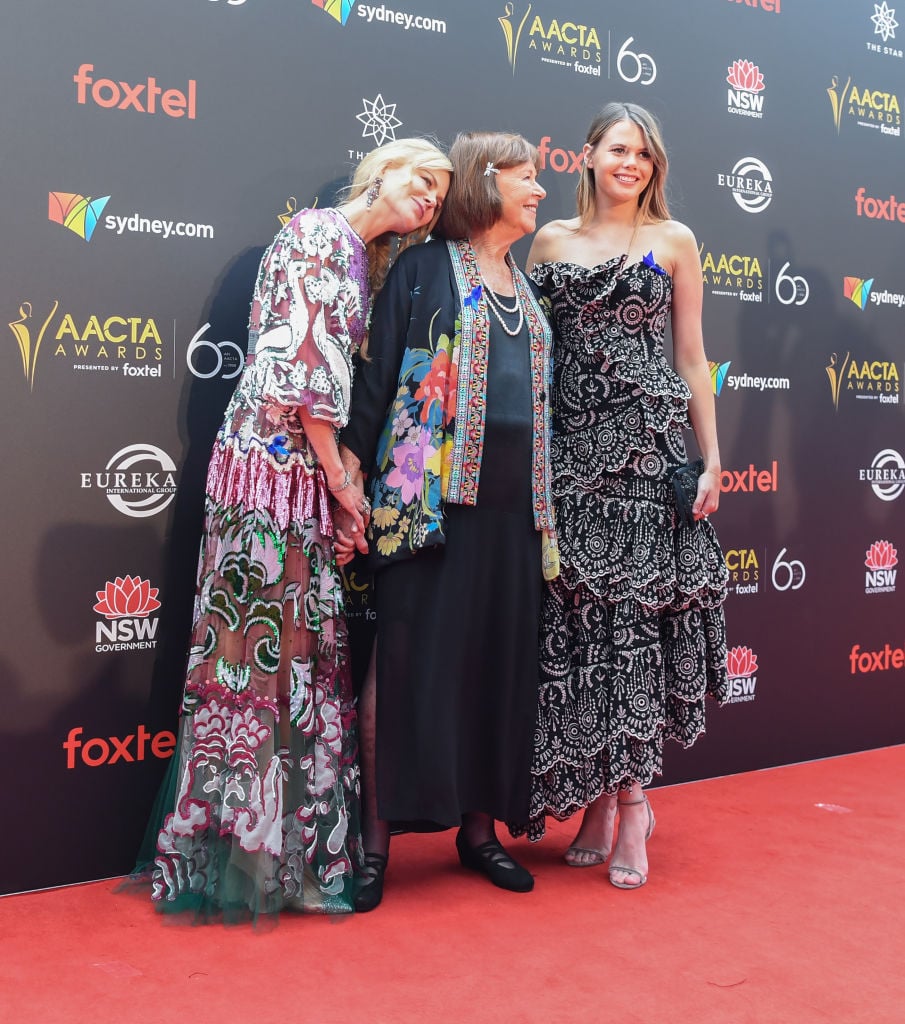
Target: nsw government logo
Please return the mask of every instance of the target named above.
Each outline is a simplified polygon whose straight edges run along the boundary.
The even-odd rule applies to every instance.
[[[156,636],[159,619],[150,615],[161,607],[161,603],[157,598],[159,590],[139,576],[126,576],[107,581],[103,590],[96,591],[97,602],[92,609],[104,618],[96,623],[95,634],[95,649],[98,653],[155,648],[157,643]]]
[[[897,549],[887,540],[874,541],[865,554],[865,565],[867,569],[865,576],[865,594],[891,593],[895,591],[897,556]]]
[[[754,700],[757,681],[756,675],[758,667],[757,657],[748,646],[737,646],[730,649],[727,653],[727,672],[729,680],[729,695],[727,703],[749,702]]]
[[[133,518],[146,518],[160,513],[172,502],[176,492],[176,466],[170,456],[163,450],[151,444],[133,444],[122,449],[110,458],[103,472],[80,473],[81,489],[97,489],[103,491],[111,505],[121,513]]]
[[[858,471],[860,481],[869,483],[876,497],[884,501],[892,501],[898,498],[905,490],[905,460],[899,452],[890,448],[881,450],[874,458],[869,468],[863,468]]]
[[[771,173],[764,163],[755,157],[743,157],[735,164],[730,173],[718,173],[717,182],[720,187],[728,188],[737,204],[747,213],[760,213],[767,209],[773,199],[773,185]]]
[[[764,90],[765,86],[764,77],[757,65],[746,59],[736,60],[728,68],[727,80],[729,87],[727,100],[729,113],[758,119],[763,118]]]

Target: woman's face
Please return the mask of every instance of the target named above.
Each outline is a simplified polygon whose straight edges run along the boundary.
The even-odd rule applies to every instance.
[[[610,203],[619,203],[638,199],[650,182],[654,173],[653,158],[640,127],[631,121],[625,120],[614,123],[594,146],[586,144],[584,150],[586,164],[594,171],[596,197],[608,199]]]
[[[537,180],[537,172],[533,162],[527,161],[511,167],[500,169],[496,176],[496,183],[502,198],[501,214],[493,228],[504,230],[513,241],[535,231],[538,204],[546,195],[546,191]]]
[[[449,188],[450,174],[443,170],[432,170],[405,165],[384,170],[381,197],[387,204],[392,213],[393,223],[389,230],[399,234],[407,234],[431,223],[440,208]]]

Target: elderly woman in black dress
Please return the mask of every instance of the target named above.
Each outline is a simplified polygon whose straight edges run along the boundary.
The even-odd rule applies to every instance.
[[[537,636],[542,588],[542,554],[553,535],[548,471],[550,328],[533,290],[513,261],[509,246],[535,228],[537,205],[546,193],[537,181],[538,153],[517,134],[461,134],[449,152],[454,172],[434,241],[403,254],[391,272],[373,314],[366,359],[356,376],[349,424],[341,435],[344,459],[354,478],[364,470],[373,507],[366,543],[356,534],[376,570],[377,645],[360,702],[365,868],[355,906],[370,911],[381,901],[389,844],[389,822],[427,822],[459,829],[455,845],[462,863],[508,891],[530,891],[534,878],[508,855],[495,837],[494,820],[526,820],[537,690]]]

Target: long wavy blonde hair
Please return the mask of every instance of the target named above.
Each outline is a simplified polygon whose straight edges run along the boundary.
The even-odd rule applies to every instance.
[[[665,190],[668,167],[668,160],[659,125],[654,116],[644,108],[634,103],[610,102],[592,120],[585,142],[592,147],[597,145],[610,129],[619,122],[628,121],[639,127],[652,158],[653,170],[651,180],[639,197],[638,203],[641,224],[651,220],[662,221],[670,219]],[[582,228],[593,219],[596,207],[595,179],[593,169],[584,164],[576,191],[577,210]]]
[[[428,139],[414,137],[395,140],[377,148],[366,155],[358,165],[345,195],[346,201],[353,200],[366,191],[381,172],[392,168],[407,167],[413,177],[421,170],[452,172],[452,164],[436,143]],[[435,226],[441,210],[437,209],[429,225],[398,238],[392,232],[387,232],[370,241],[367,246],[369,261],[369,281],[372,297],[376,297],[385,280],[392,260],[408,247],[424,240]]]

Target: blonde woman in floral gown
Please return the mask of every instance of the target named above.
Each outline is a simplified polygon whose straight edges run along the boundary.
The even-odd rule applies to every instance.
[[[273,913],[283,909],[333,913],[351,910],[354,872],[360,861],[356,716],[351,692],[342,591],[333,544],[333,505],[346,511],[355,531],[365,530],[369,509],[360,485],[350,479],[339,459],[335,435],[348,419],[353,355],[364,339],[371,301],[387,272],[392,234],[401,236],[401,246],[423,239],[437,216],[448,186],[450,163],[436,147],[422,140],[400,140],[372,152],[358,168],[343,206],[301,211],[281,230],[262,259],[251,306],[248,361],[216,438],[207,478],[205,531],[201,546],[193,627],[178,742],[152,876],[152,899],[164,910],[192,909],[203,917]]]

